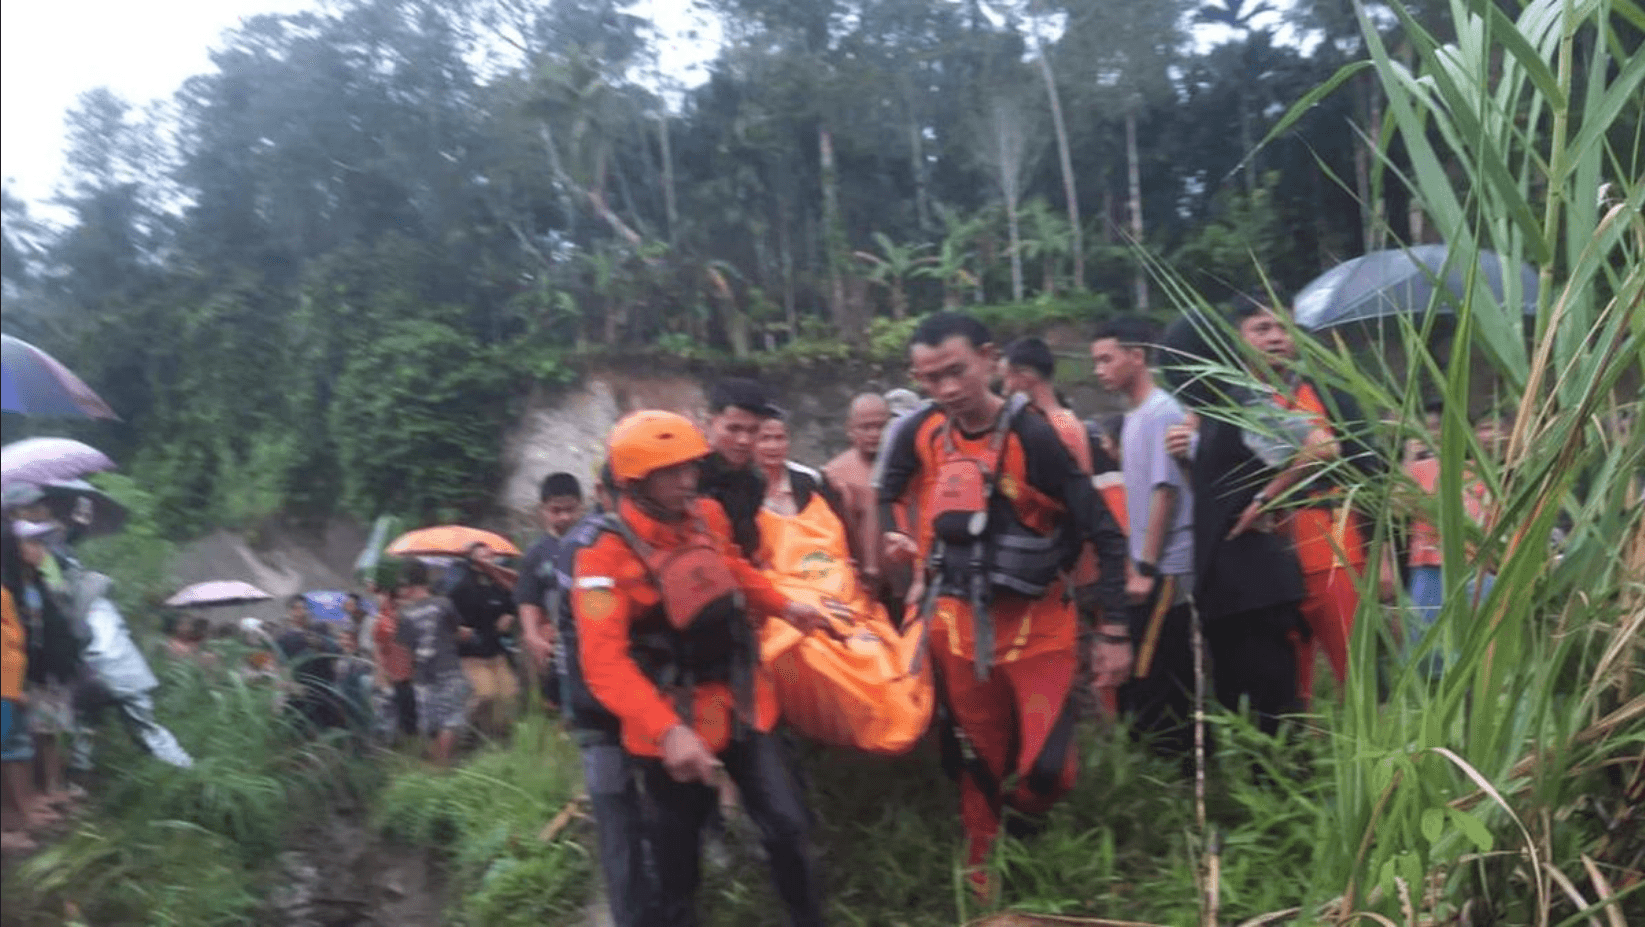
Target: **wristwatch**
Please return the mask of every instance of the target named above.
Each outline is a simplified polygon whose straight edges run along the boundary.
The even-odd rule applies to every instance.
[[[1157,578],[1160,574],[1156,564],[1150,562],[1140,561],[1136,561],[1135,568],[1140,575],[1147,578]]]

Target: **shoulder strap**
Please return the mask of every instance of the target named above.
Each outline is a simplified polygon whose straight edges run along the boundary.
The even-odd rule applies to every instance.
[[[1009,435],[1015,421],[1030,404],[1029,396],[1022,393],[1014,393],[1006,399],[990,430],[989,451],[995,458],[994,469],[996,473],[1002,464]],[[955,426],[952,418],[948,417],[945,412],[944,421],[933,438],[945,442],[947,452],[956,453],[958,449],[953,437]]]

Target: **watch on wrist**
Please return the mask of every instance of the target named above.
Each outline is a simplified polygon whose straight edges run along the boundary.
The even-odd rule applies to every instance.
[[[1152,579],[1156,578],[1160,575],[1157,564],[1140,560],[1136,562],[1136,570],[1141,576]]]

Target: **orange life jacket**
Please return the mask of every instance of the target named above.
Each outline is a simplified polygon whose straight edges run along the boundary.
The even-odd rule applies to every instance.
[[[694,685],[704,682],[725,682],[731,687],[740,721],[753,717],[753,674],[758,654],[741,590],[722,553],[706,526],[695,522],[683,543],[659,550],[641,539],[617,513],[606,515],[606,528],[620,535],[643,564],[660,598],[659,604],[631,622],[631,655],[643,673],[665,693],[672,693],[682,717],[690,717]]]
[[[1282,519],[1282,524],[1292,540],[1301,571],[1305,574],[1316,574],[1342,567],[1362,570],[1366,562],[1364,543],[1355,515],[1346,504],[1333,504],[1334,491],[1322,488],[1310,493],[1310,505],[1292,511]],[[1316,390],[1309,383],[1301,383],[1293,395],[1277,394],[1276,401],[1282,408],[1309,413],[1319,427],[1333,430],[1324,404]]]

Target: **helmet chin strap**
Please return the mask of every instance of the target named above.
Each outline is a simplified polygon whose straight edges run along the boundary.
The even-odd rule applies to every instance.
[[[670,511],[657,503],[641,490],[641,483],[637,483],[628,489],[627,494],[641,512],[650,518],[662,523],[673,524],[685,521],[689,514],[689,509],[678,511]]]

